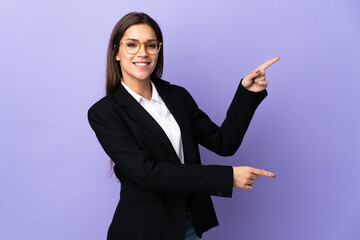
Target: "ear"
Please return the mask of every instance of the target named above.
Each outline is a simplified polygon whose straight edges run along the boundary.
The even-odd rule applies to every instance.
[[[119,52],[116,56],[116,60],[119,61],[120,61]]]

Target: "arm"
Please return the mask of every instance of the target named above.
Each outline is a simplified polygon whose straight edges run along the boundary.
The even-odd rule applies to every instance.
[[[120,116],[118,106],[110,101],[102,100],[89,109],[88,115],[89,122],[97,137],[101,145],[107,154],[121,170],[125,174],[131,179],[137,183],[147,188],[160,191],[176,193],[198,193],[228,197],[231,197],[233,184],[233,169],[229,166],[222,166],[212,165],[208,166],[198,165],[187,165],[158,161],[150,156],[143,150],[139,146],[130,133]]]
[[[256,109],[261,102],[267,95],[266,89],[268,85],[265,75],[266,74],[265,70],[280,59],[280,57],[275,57],[264,63],[255,69],[243,79],[241,81],[229,108],[224,121],[220,127],[213,123],[207,115],[199,109],[195,102],[188,92],[185,90],[195,123],[198,141],[201,145],[218,154],[224,156],[228,156],[232,155],[236,152],[240,145]]]
[[[196,133],[200,144],[206,148],[222,156],[228,156],[232,155],[236,152],[240,145],[256,109],[261,102],[267,95],[267,91],[255,92],[250,91],[244,88],[241,83],[240,83],[228,110],[224,121],[220,127],[215,124],[203,111],[199,109],[196,103],[188,92],[185,90],[186,97],[188,104],[191,108],[192,113],[196,128]]]

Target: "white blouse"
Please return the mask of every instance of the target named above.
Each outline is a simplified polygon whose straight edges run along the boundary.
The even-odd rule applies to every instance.
[[[156,89],[155,85],[151,81],[152,91],[152,96],[150,101],[144,98],[135,92],[131,89],[122,81],[121,82],[125,88],[140,104],[156,121],[162,128],[171,142],[173,147],[179,158],[181,163],[184,164],[184,159],[183,148],[180,129],[176,121],[161,98]]]

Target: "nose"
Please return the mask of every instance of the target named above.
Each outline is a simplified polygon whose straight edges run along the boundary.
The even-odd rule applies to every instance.
[[[146,51],[146,47],[145,43],[141,43],[140,48],[138,54],[138,56],[148,56],[148,53]]]

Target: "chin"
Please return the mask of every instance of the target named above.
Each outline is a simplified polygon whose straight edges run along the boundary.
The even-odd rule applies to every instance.
[[[142,80],[150,79],[150,77],[152,72],[148,71],[143,71],[145,72],[138,72],[134,74],[133,73],[133,77],[137,79]]]
[[[141,71],[137,70],[137,71],[126,72],[127,77],[131,78],[132,79],[140,81],[144,81],[148,79],[150,79],[150,78],[152,71]]]
[[[134,76],[134,78],[142,81],[149,79],[150,79],[150,75],[148,73],[148,75]]]

